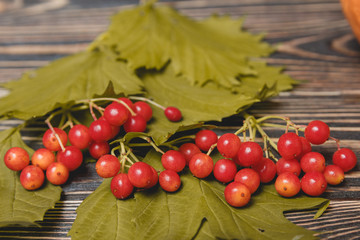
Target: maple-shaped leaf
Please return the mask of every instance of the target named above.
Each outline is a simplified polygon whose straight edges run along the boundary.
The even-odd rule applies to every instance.
[[[181,173],[182,186],[176,193],[167,193],[158,187],[145,191],[138,191],[129,200],[116,200],[110,190],[110,180],[105,180],[100,187],[81,204],[77,211],[77,217],[69,234],[73,240],[80,239],[92,239],[93,234],[99,239],[115,240],[124,239],[223,239],[312,239],[315,232],[307,230],[290,222],[283,215],[285,211],[320,208],[322,212],[329,201],[325,199],[302,196],[294,198],[284,198],[278,195],[273,185],[264,185],[252,198],[249,204],[242,208],[235,208],[228,205],[225,200],[223,193],[225,186],[219,183],[210,177],[206,179],[198,179],[192,176],[187,170]],[[154,166],[156,170],[161,170],[161,155],[154,151],[150,151],[145,158],[144,161]],[[219,154],[213,158],[220,158]]]
[[[256,71],[249,66],[248,57],[268,56],[273,50],[269,45],[261,41],[262,35],[253,35],[241,30],[243,19],[233,19],[228,16],[220,17],[216,15],[201,21],[196,21],[180,14],[172,8],[164,5],[154,5],[151,0],[150,2],[131,9],[121,11],[112,18],[112,22],[107,32],[103,34],[93,43],[93,47],[104,45],[115,46],[122,58],[127,60],[129,66],[134,70],[143,67],[150,69],[154,68],[160,69],[170,61],[169,67],[177,74],[181,74],[193,85],[203,85],[210,80],[230,89],[233,85],[240,85],[236,77],[241,74],[256,74]]]
[[[56,202],[60,200],[61,191],[61,187],[52,185],[46,181],[42,187],[35,191],[29,191],[23,188],[19,179],[20,173],[11,170],[6,167],[3,160],[6,151],[12,147],[22,147],[31,155],[34,151],[26,145],[22,140],[18,128],[12,128],[7,130],[0,132],[0,207],[1,211],[0,218],[0,227],[12,225],[17,225],[21,224],[23,226],[37,225],[35,221],[42,221],[44,215],[47,210],[54,207]]]
[[[135,74],[128,70],[125,63],[121,61],[117,61],[117,56],[110,50],[104,48],[80,53],[59,59],[46,66],[31,72],[24,74],[20,80],[7,83],[3,85],[11,91],[9,95],[1,99],[0,104],[0,116],[12,117],[26,120],[32,117],[42,116],[60,106],[76,100],[93,98],[95,96],[104,94],[111,86],[114,93],[127,95],[142,93],[142,83]]]

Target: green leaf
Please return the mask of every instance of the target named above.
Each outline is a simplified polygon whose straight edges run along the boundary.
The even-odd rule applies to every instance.
[[[233,208],[225,202],[223,194],[225,186],[210,178],[201,180],[194,177],[187,170],[181,174],[182,186],[177,193],[167,193],[159,188],[144,191],[136,192],[133,198],[126,200],[117,200],[112,196],[108,180],[103,183],[100,188],[90,195],[78,209],[78,214],[70,233],[73,240],[80,239],[88,239],[94,234],[100,239],[114,240],[121,239],[215,239],[312,239],[315,232],[307,230],[292,223],[284,217],[283,212],[288,211],[321,208],[327,204],[328,200],[320,198],[313,198],[302,196],[295,198],[283,198],[278,195],[273,185],[265,185],[253,196],[249,205],[243,208]],[[162,169],[160,160],[161,155],[151,150],[143,160],[153,166],[158,170]],[[109,237],[109,230],[116,233],[120,229],[127,229],[119,235],[114,234]],[[102,226],[106,225],[105,229],[96,226]],[[217,159],[221,156],[213,156]],[[119,221],[110,220],[114,218]]]
[[[61,187],[52,185],[52,184],[46,182],[41,189],[34,191],[25,190],[22,186],[19,180],[19,172],[12,171],[5,166],[3,159],[6,151],[12,147],[21,147],[28,151],[31,157],[33,150],[26,145],[22,140],[18,129],[14,128],[0,132],[0,197],[0,207],[1,211],[0,220],[0,227],[19,224],[25,226],[36,225],[35,221],[42,221],[45,213],[48,209],[53,208],[56,202],[60,199],[61,191]]]
[[[63,104],[73,101],[83,99],[89,99],[104,94],[112,86],[112,91],[118,94],[130,95],[142,93],[142,82],[137,78],[135,74],[128,70],[124,62],[116,60],[116,55],[112,52],[104,48],[100,50],[96,50],[89,52],[83,52],[56,60],[48,65],[35,71],[24,74],[22,79],[3,85],[11,90],[10,94],[0,100],[0,116],[4,115],[25,120],[35,116],[42,116],[47,113]]]
[[[234,85],[240,85],[236,77],[241,74],[257,74],[248,63],[248,57],[268,56],[273,50],[269,45],[261,41],[262,35],[253,35],[241,30],[243,19],[232,19],[228,16],[220,17],[216,15],[201,21],[196,21],[180,14],[172,8],[165,6],[157,6],[150,4],[145,4],[132,9],[122,11],[113,17],[108,31],[103,34],[93,43],[93,47],[102,45],[115,46],[122,58],[127,60],[130,68],[134,70],[143,67],[149,69],[153,68],[160,69],[170,61],[169,67],[177,74],[182,74],[190,84],[202,86],[210,80],[229,89]]]

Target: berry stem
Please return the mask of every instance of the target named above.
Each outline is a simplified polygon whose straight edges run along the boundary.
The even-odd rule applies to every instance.
[[[163,106],[149,99],[144,97],[130,96],[129,99],[134,100],[143,101],[151,104],[163,110],[167,109]]]
[[[337,150],[340,150],[340,140],[330,136],[329,139],[334,140],[337,146]]]
[[[96,122],[97,118],[93,110],[93,104],[95,104],[91,101],[89,101],[89,109],[92,117]]]
[[[150,137],[141,136],[140,138],[146,141],[158,152],[162,154],[164,154],[164,153],[150,138]]]
[[[50,117],[53,115],[50,115],[49,118],[46,119],[45,122],[48,126],[49,128],[52,132],[56,138],[60,146],[62,151],[65,151],[65,147],[63,145],[61,140],[59,136],[55,131],[50,121]]]
[[[106,101],[110,101],[117,102],[121,104],[127,108],[132,116],[135,116],[136,114],[125,102],[116,98],[113,98],[103,97],[101,98],[88,99],[84,100],[79,100],[75,102],[76,104],[81,103],[85,103],[91,101],[89,102]],[[101,109],[102,112],[104,109],[100,107],[98,108]]]
[[[214,150],[217,145],[217,143],[216,143],[212,145],[211,146],[206,154],[209,156],[210,156],[211,152]]]

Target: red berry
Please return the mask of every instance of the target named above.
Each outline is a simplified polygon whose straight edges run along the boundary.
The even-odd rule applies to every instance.
[[[273,180],[276,175],[276,166],[274,162],[271,159],[267,158],[262,158],[262,160],[258,163],[251,166],[254,170],[258,172],[260,176],[260,181],[263,183],[267,183]]]
[[[65,165],[63,163],[59,162],[52,162],[54,163],[50,164],[46,171],[46,176],[49,182],[55,185],[60,185],[65,184],[69,177],[69,171]]]
[[[214,176],[219,182],[223,183],[227,183],[234,180],[235,174],[236,176],[237,169],[236,165],[232,160],[228,159],[221,159],[217,161],[214,166]]]
[[[108,143],[106,142],[94,142],[90,144],[89,148],[89,152],[90,154],[94,159],[98,159],[102,156],[109,153],[110,151],[110,147]]]
[[[168,170],[172,170],[176,172],[179,172],[183,170],[186,165],[186,161],[184,156],[179,151],[173,150],[169,150],[162,155],[161,160],[163,167]]]
[[[333,163],[343,169],[344,172],[347,172],[351,170],[356,166],[357,162],[357,158],[355,154],[351,149],[347,148],[341,148],[334,153],[332,159]]]
[[[106,141],[110,140],[113,134],[112,135],[112,130],[111,126],[107,121],[100,119],[99,119],[92,122],[89,128],[89,133],[92,140],[99,142]]]
[[[330,130],[329,126],[325,123],[319,120],[314,120],[309,123],[305,129],[305,137],[310,143],[318,145],[323,143],[327,141],[330,136]]]
[[[51,151],[57,151],[61,150],[61,146],[58,140],[55,135],[51,129],[48,129],[44,134],[42,140],[44,146]],[[63,146],[65,146],[67,142],[67,136],[66,132],[61,129],[57,128],[53,128],[54,131],[58,136]]]
[[[153,176],[153,172],[151,168],[151,166],[146,163],[142,162],[136,162],[129,168],[128,173],[128,177],[132,185],[138,188],[145,188],[151,184],[151,181]]]
[[[120,126],[124,124],[127,120],[129,116],[129,111],[125,106],[120,103],[116,102],[112,102],[112,103],[105,107],[104,113],[104,117],[109,124],[115,126]]]
[[[113,177],[119,173],[121,166],[120,162],[118,158],[112,155],[108,154],[105,155],[101,156],[96,163],[95,168],[98,175],[103,178],[108,178]]]
[[[145,132],[147,124],[146,120],[140,115],[136,115],[134,116],[130,116],[126,122],[125,121],[124,128],[125,132]]]
[[[287,197],[292,197],[299,193],[301,188],[301,186],[299,178],[297,176],[290,172],[284,172],[278,176],[275,182],[275,188],[278,193],[282,196]]]
[[[251,196],[250,190],[243,184],[238,182],[232,182],[225,187],[224,193],[225,199],[229,205],[230,205],[234,207],[242,207],[246,205],[247,205],[250,200]]]
[[[170,107],[172,106],[168,107],[164,110],[165,117],[166,116],[168,119],[169,120],[173,122],[177,122],[181,120],[182,119],[182,115],[180,110],[178,108],[174,107]]]
[[[280,158],[276,164],[276,166],[277,174],[279,175],[285,172],[290,172],[297,176],[299,176],[301,172],[301,167],[299,162],[295,159],[288,159]]]
[[[308,172],[302,177],[301,182],[301,188],[307,195],[314,196],[319,196],[326,191],[327,183],[323,173],[319,172]]]
[[[162,188],[163,189],[168,192],[173,192],[177,191],[180,187],[181,185],[181,180],[177,172],[176,172],[172,170],[163,170],[159,175],[159,183]]]
[[[236,163],[237,163],[241,166],[246,167],[248,167],[257,163],[260,162],[263,157],[263,151],[261,147],[258,143],[252,142],[245,142],[240,145],[240,146],[239,150],[237,154]]]
[[[128,98],[124,97],[121,97],[117,99],[121,101],[124,103],[134,111],[135,111],[135,108],[133,102]],[[129,113],[130,115],[130,112]]]
[[[20,182],[25,189],[30,190],[35,190],[39,188],[43,185],[45,177],[42,169],[36,166],[32,165],[28,165],[21,171],[20,178]]]
[[[255,170],[248,168],[244,168],[237,172],[235,176],[234,181],[237,182],[244,184],[246,186],[247,186],[251,193],[252,194],[257,190],[260,185],[260,176]]]
[[[323,172],[325,168],[325,160],[324,156],[320,153],[316,152],[308,152],[310,153],[306,153],[301,159],[300,162],[301,168],[304,172],[308,172],[313,171]]]
[[[70,142],[72,146],[74,146],[80,149],[84,149],[89,147],[91,140],[90,134],[89,132],[89,128],[84,125],[79,124],[74,126],[69,130],[68,137]]]
[[[41,148],[37,150],[36,150],[32,156],[31,161],[32,165],[38,166],[39,167],[43,170],[45,171],[48,167],[48,166],[54,162],[55,162],[55,157],[54,153],[46,148]]]
[[[343,182],[345,175],[344,177],[344,172],[339,166],[335,165],[329,165],[327,166],[326,166],[324,171],[323,173],[327,183],[333,185],[337,185]]]
[[[69,171],[73,171],[80,167],[80,164],[81,166],[83,160],[83,156],[81,150],[73,146],[67,146],[64,151],[59,151],[57,154],[57,161],[62,163],[67,167]]]
[[[217,148],[221,155],[227,158],[234,158],[237,154],[239,150],[241,143],[240,138],[236,135],[232,133],[226,133],[220,137],[217,142]]]
[[[309,152],[313,151],[312,150],[311,144],[306,140],[307,139],[303,137],[299,137],[302,144],[302,150],[300,155],[299,156],[298,155],[296,159],[300,160],[302,156]]]
[[[198,146],[193,143],[185,143],[181,145],[179,149],[179,152],[181,152],[185,158],[187,166],[190,161],[193,155],[198,154],[196,153],[201,153],[201,151],[198,147]]]
[[[22,148],[18,147],[11,147],[6,153],[4,157],[4,162],[6,166],[10,169],[14,171],[19,171],[23,169],[27,166],[28,166],[30,162],[29,157],[29,153],[28,155],[27,151]]]
[[[151,106],[145,102],[141,101],[134,103],[135,112],[138,116],[139,115],[143,116],[147,123],[152,117],[153,112]]]
[[[206,130],[201,130],[195,134],[195,144],[203,151],[208,151],[213,144],[217,143],[218,138],[216,134],[216,133],[211,130],[208,130],[204,129]]]
[[[214,164],[212,158],[206,154],[202,153],[197,153],[199,154],[195,154],[191,159],[189,163],[189,168],[192,174],[196,177],[200,178],[204,178],[210,175],[213,170]]]
[[[112,139],[120,132],[120,128],[122,127],[118,126],[115,126],[110,124],[112,130],[110,131],[112,132],[110,140],[111,139]],[[105,117],[103,116],[102,115],[99,119],[99,120],[103,120],[106,121]]]
[[[302,144],[300,139],[298,135],[292,132],[290,132],[283,134],[279,139],[277,145],[278,151],[281,156],[286,159],[292,159],[297,157],[301,154],[302,150]]]
[[[150,183],[147,187],[146,185],[146,188],[150,188],[154,187],[157,183],[159,179],[159,177],[157,172],[151,165],[150,167],[152,171],[152,175]]]
[[[120,199],[124,199],[130,196],[133,191],[134,188],[129,179],[127,174],[125,173],[120,173],[118,174],[112,178],[110,186],[111,190],[111,191],[116,198]]]

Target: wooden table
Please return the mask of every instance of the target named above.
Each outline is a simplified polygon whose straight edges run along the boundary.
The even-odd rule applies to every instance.
[[[314,119],[324,120],[331,126],[332,136],[341,139],[342,146],[352,148],[360,157],[360,47],[343,15],[338,0],[225,0],[221,1],[211,0],[165,1],[184,14],[196,18],[203,18],[215,13],[237,16],[246,15],[245,27],[253,33],[266,32],[266,41],[278,45],[278,51],[266,60],[271,64],[285,66],[287,74],[304,81],[292,91],[282,93],[278,96],[251,108],[250,113],[258,115],[273,114],[287,116],[299,124],[305,124]],[[138,3],[132,0],[122,1],[74,1],[60,0],[38,1],[12,1],[0,0],[0,83],[19,78],[24,71],[40,67],[57,58],[83,50],[95,37],[106,29],[109,23],[109,17],[120,9]],[[360,239],[360,174],[359,165],[353,171],[347,174],[345,182],[338,187],[329,187],[324,197],[331,199],[331,205],[320,219],[312,220],[313,212],[286,213],[286,216],[295,223],[309,229],[326,232],[320,237],[328,239]],[[76,216],[76,209],[84,198],[95,190],[101,181],[94,171],[94,164],[87,164],[71,182],[64,187],[62,196],[55,208],[46,213],[44,221],[40,223],[44,228],[0,228],[0,239],[68,239],[67,234]],[[332,141],[315,149],[324,153],[329,164],[336,146]],[[23,138],[30,144],[37,145],[39,141],[29,130]],[[18,124],[16,120],[1,123],[1,129]]]

